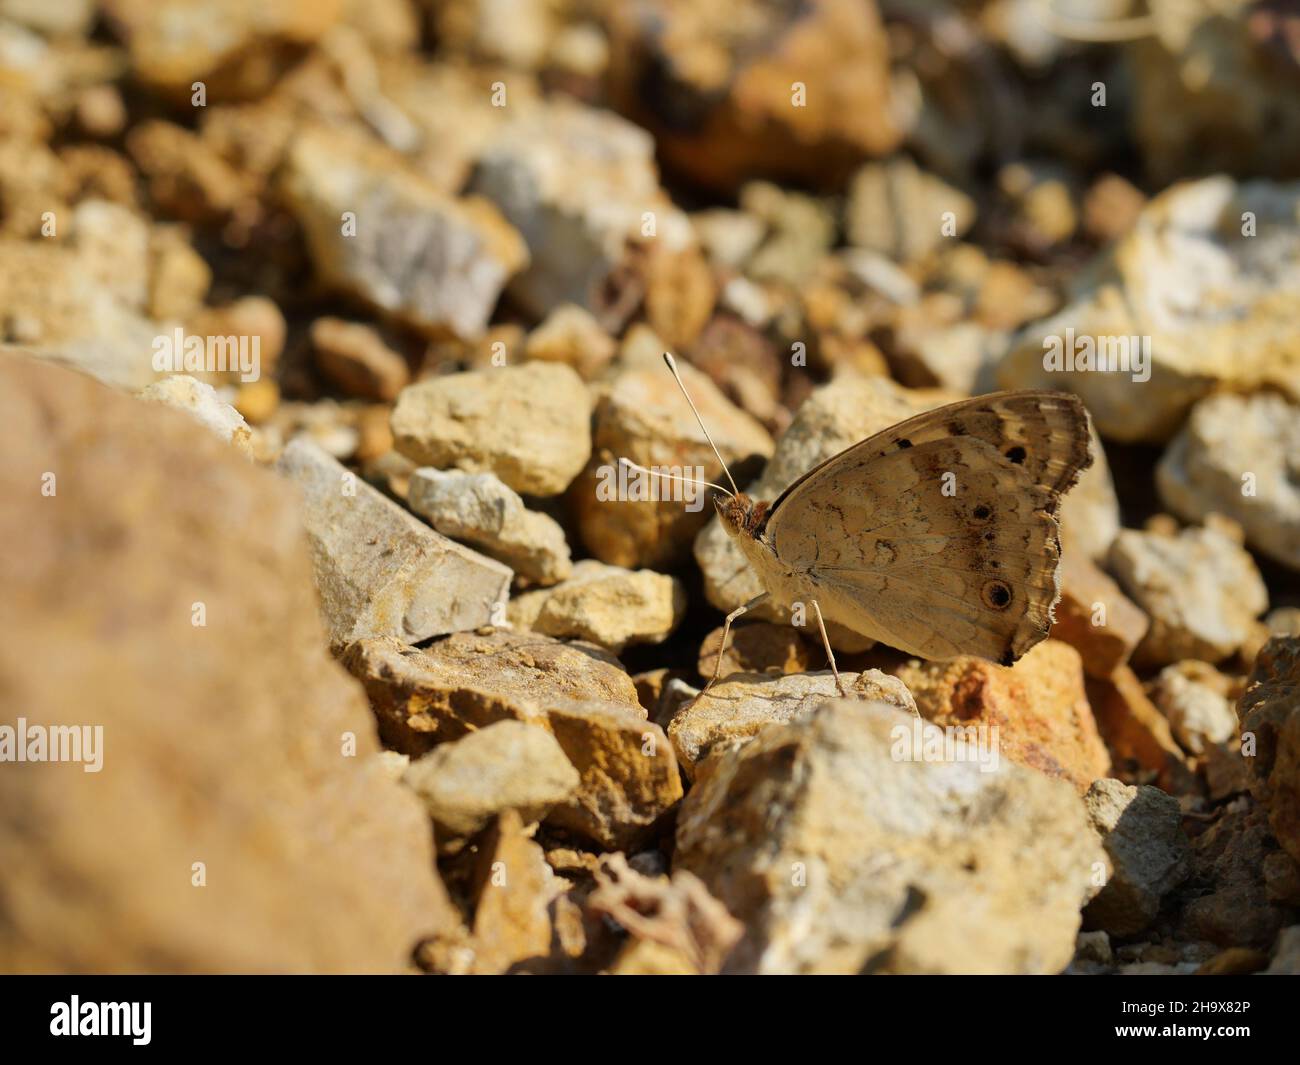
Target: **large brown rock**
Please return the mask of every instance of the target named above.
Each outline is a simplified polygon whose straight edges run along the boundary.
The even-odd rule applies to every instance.
[[[1238,712],[1244,742],[1250,736],[1252,756],[1247,759],[1251,768],[1253,793],[1268,812],[1270,827],[1280,843],[1296,860],[1300,862],[1300,637],[1276,637],[1268,642],[1258,656],[1246,690],[1238,701]]]
[[[121,396],[78,374],[24,360],[0,359],[0,434],[3,438],[0,580],[0,686],[5,692],[4,726],[102,726],[101,768],[33,762],[0,766],[0,864],[5,870],[5,904],[0,910],[0,969],[7,971],[120,972],[394,971],[404,968],[418,939],[458,927],[435,873],[427,822],[418,804],[369,757],[378,749],[362,693],[330,659],[316,607],[304,532],[284,483],[251,465],[186,415]]]

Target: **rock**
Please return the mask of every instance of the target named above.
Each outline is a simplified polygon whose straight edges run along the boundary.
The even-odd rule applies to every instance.
[[[1265,624],[1271,636],[1300,636],[1300,607],[1280,607],[1269,612],[1265,619]]]
[[[1248,640],[1254,620],[1268,608],[1267,590],[1251,556],[1243,550],[1231,524],[1213,521],[1202,528],[1186,528],[1176,536],[1123,529],[1112,546],[1107,565],[1124,591],[1150,618],[1150,629],[1134,655],[1144,665],[1165,665],[1188,657],[1214,663],[1231,655]]]
[[[897,262],[906,263],[919,260],[947,239],[963,237],[975,221],[976,205],[970,197],[933,175],[923,172],[908,158],[900,157],[884,163],[869,163],[856,173],[849,187],[846,214],[846,233],[850,244],[882,254]]]
[[[684,962],[685,971],[701,975],[718,973],[728,954],[743,933],[743,926],[711,895],[699,879],[685,870],[675,871],[671,878],[645,876],[630,866],[621,853],[604,856],[595,874],[596,887],[586,900],[587,911],[609,918],[629,933],[634,943],[652,943],[673,952]],[[628,971],[627,957],[620,959],[619,971]]]
[[[687,218],[659,187],[653,139],[643,130],[610,113],[561,98],[515,116],[497,131],[479,157],[470,190],[492,201],[525,239],[532,262],[510,285],[511,295],[530,313],[540,318],[563,303],[574,303],[591,312],[606,329],[620,327],[644,294],[644,278],[636,252],[642,248],[648,255],[679,252],[690,246],[693,236]]]
[[[1229,948],[1220,952],[1196,969],[1196,975],[1247,975],[1255,973],[1264,968],[1268,962],[1268,956],[1266,952],[1248,948]]]
[[[647,323],[656,333],[664,338],[670,348],[680,350],[688,348],[695,342],[710,319],[716,304],[718,293],[712,269],[700,248],[690,246],[674,253],[651,256],[647,271],[644,307]]]
[[[1243,753],[1241,740],[1234,738],[1231,742],[1212,744],[1207,747],[1202,765],[1210,799],[1215,802],[1221,802],[1235,795],[1247,792],[1250,786],[1250,768]]]
[[[692,538],[713,515],[709,487],[641,473],[620,465],[623,459],[672,476],[729,484],[674,378],[658,357],[651,366],[620,372],[596,407],[592,459],[570,492],[570,500],[584,544],[600,560],[625,567],[674,565],[687,556]],[[678,364],[683,380],[725,462],[739,481],[772,453],[772,439],[759,423],[728,401],[706,376],[688,365]]]
[[[682,620],[686,607],[686,594],[678,579],[650,570],[628,570],[585,559],[574,566],[571,578],[553,587],[525,593],[511,602],[508,615],[511,623],[523,629],[555,637],[581,639],[617,652],[629,644],[659,643],[666,639]]]
[[[547,706],[547,720],[566,756],[581,775],[578,791],[569,801],[555,807],[546,819],[548,825],[573,831],[607,849],[626,849],[638,844],[654,832],[683,795],[682,783],[671,744],[658,726],[645,720],[643,709],[613,702],[556,702]]]
[[[386,345],[374,329],[362,323],[354,323],[331,317],[321,317],[312,322],[310,334],[317,367],[330,383],[349,396],[392,402],[409,382],[410,374],[405,359]]]
[[[19,712],[29,726],[102,726],[102,772],[10,765],[0,772],[0,848],[7,870],[0,956],[10,972],[394,972],[406,969],[415,941],[460,925],[435,873],[427,823],[415,800],[378,770],[374,734],[359,690],[326,655],[301,525],[283,486],[184,415],[119,395],[80,375],[31,361],[0,357],[0,424],[5,460],[0,477],[8,503],[0,512],[7,551],[0,561],[0,675],[6,695],[5,725]],[[46,472],[56,475],[56,495],[38,491]]]
[[[212,281],[212,273],[206,262],[192,247],[179,226],[161,225],[153,227],[150,243],[151,262],[147,313],[154,320],[184,319],[195,315],[201,307]]]
[[[1169,722],[1173,733],[1185,750],[1194,755],[1205,754],[1212,745],[1225,743],[1234,737],[1237,729],[1236,714],[1226,695],[1226,678],[1221,677],[1211,666],[1195,661],[1185,661],[1164,668],[1155,680],[1150,694],[1153,701]]]
[[[711,260],[718,265],[740,270],[762,242],[767,228],[762,219],[744,211],[725,208],[710,208],[691,214],[690,219],[697,239]]]
[[[1051,631],[1052,638],[1068,643],[1080,653],[1085,671],[1089,676],[1108,677],[1127,662],[1148,630],[1148,619],[1110,578],[1077,550],[1065,550],[1060,565],[1061,597],[1055,607],[1056,622]]]
[[[1105,886],[1086,906],[1083,917],[1090,927],[1100,928],[1115,936],[1131,936],[1149,926],[1159,911],[1162,899],[1185,879],[1189,870],[1189,845],[1181,826],[1181,813],[1177,800],[1152,786],[1132,787],[1114,779],[1096,779],[1083,797],[1089,820],[1105,851],[1108,865]]]
[[[766,236],[746,263],[746,274],[758,281],[782,281],[791,285],[798,285],[808,280],[834,244],[836,235],[834,217],[827,204],[808,195],[786,190],[767,182],[748,182],[741,190],[740,201],[742,210],[766,223]]]
[[[210,383],[245,383],[270,374],[276,365],[285,343],[287,327],[284,316],[274,301],[262,296],[247,296],[224,305],[200,308],[186,323],[185,332],[205,338],[230,338],[247,346],[250,354],[248,361],[253,365],[251,374],[243,373],[242,347],[239,373],[234,368],[205,374]],[[220,358],[221,350],[214,352]]]
[[[546,956],[550,953],[552,939],[551,900],[562,892],[562,884],[553,874],[540,846],[526,835],[521,817],[517,811],[509,809],[500,814],[491,838],[484,844],[476,877],[478,886],[473,925],[473,964],[470,971],[481,974],[503,974],[519,963]]]
[[[1266,975],[1300,975],[1300,925],[1293,925],[1280,931],[1274,950],[1273,957],[1266,971]]]
[[[1127,180],[1113,173],[1107,173],[1098,178],[1085,193],[1082,205],[1082,228],[1085,235],[1098,244],[1105,244],[1118,239],[1135,224],[1146,201],[1144,194]]]
[[[1086,962],[1108,967],[1113,964],[1114,958],[1108,934],[1101,930],[1079,932],[1076,942],[1075,963]]]
[[[548,586],[569,577],[573,572],[568,545],[562,527],[547,515],[526,509],[523,500],[491,473],[472,474],[421,467],[410,475],[407,501],[412,511],[426,518],[442,534],[468,543],[509,566],[519,578]]]
[[[1104,447],[1095,427],[1090,424],[1092,464],[1082,472],[1077,483],[1061,500],[1059,520],[1064,555],[1076,551],[1099,564],[1104,564],[1110,547],[1121,528],[1119,505]]]
[[[1000,368],[999,383],[1006,388],[1066,388],[1082,397],[1103,437],[1125,443],[1162,443],[1173,437],[1191,406],[1219,385],[1243,392],[1269,386],[1300,402],[1300,346],[1286,339],[1300,285],[1300,226],[1296,222],[1300,185],[1237,184],[1225,176],[1176,185],[1150,202],[1131,231],[1080,275],[1071,303],[1058,313],[1023,329]],[[1097,369],[1102,361],[1119,369]]]
[[[1163,790],[1175,794],[1185,794],[1192,788],[1193,778],[1184,753],[1175,740],[1168,722],[1146,695],[1141,682],[1129,666],[1122,665],[1106,678],[1086,678],[1086,693],[1098,728],[1114,761],[1114,768],[1128,775],[1141,772],[1151,775]]]
[[[1246,799],[1226,808],[1218,820],[1192,839],[1191,873],[1188,879],[1188,895],[1174,930],[1181,937],[1208,941],[1222,947],[1240,946],[1268,949],[1282,926],[1294,916],[1294,910],[1271,902],[1261,871],[1269,853],[1276,853],[1276,843],[1270,836],[1265,812]]]
[[[693,780],[704,760],[747,742],[769,727],[802,719],[839,694],[832,674],[828,671],[776,677],[747,673],[733,674],[675,711],[666,729],[682,770]],[[846,691],[855,698],[896,707],[916,717],[917,704],[903,682],[874,669],[858,673],[840,673]]]
[[[571,700],[619,703],[644,719],[633,682],[614,657],[598,647],[580,644],[568,645],[541,635],[496,631],[489,635],[461,633],[416,651],[393,638],[366,639],[353,644],[342,657],[345,667],[363,683],[379,724],[380,735],[387,746],[417,758],[440,743],[455,740],[498,721],[513,720],[546,726],[545,708],[552,703]]]
[[[610,87],[614,103],[653,134],[664,160],[696,181],[729,192],[756,173],[838,188],[865,156],[889,153],[902,138],[891,99],[887,39],[875,5],[847,0],[818,0],[796,11],[743,0],[716,5],[693,6],[656,1],[610,7],[606,22],[610,38]]]
[[[911,728],[909,715],[881,704],[842,699],[790,724],[769,728],[753,741],[710,760],[679,812],[675,867],[693,872],[745,927],[745,935],[728,960],[727,971],[769,973],[852,973],[1059,972],[1073,957],[1079,907],[1087,899],[1089,868],[1102,854],[1068,785],[1010,764],[988,774],[974,761],[899,761],[892,754],[895,730]]]
[[[358,297],[414,329],[435,335],[448,332],[469,340],[482,334],[507,279],[527,263],[527,250],[519,235],[492,206],[478,199],[453,199],[380,144],[344,129],[308,128],[296,136],[286,158],[283,185],[288,205],[303,229],[315,269],[326,284]]]
[[[855,443],[949,398],[935,393],[910,391],[884,378],[844,377],[815,390],[799,409],[758,479],[748,486],[739,478],[742,488],[755,499],[771,501],[803,473]],[[715,517],[695,539],[694,555],[704,575],[705,593],[711,605],[727,613],[760,594],[763,588],[738,548]],[[859,651],[870,645],[868,640],[831,623],[826,626],[833,648],[847,652]],[[768,603],[760,604],[748,617],[788,624],[789,613]]]
[[[254,454],[252,433],[242,415],[219,398],[214,388],[186,375],[171,375],[148,386],[139,393],[139,398],[145,402],[162,404],[187,413],[219,437],[228,442],[243,454],[251,458]]]
[[[814,656],[809,646],[792,627],[765,622],[738,625],[732,628],[725,649],[721,647],[724,630],[721,626],[710,632],[701,645],[698,656],[698,672],[706,681],[714,676],[718,655],[722,650],[722,661],[718,676],[723,679],[737,673],[776,673],[784,675],[808,672]]]
[[[510,569],[440,535],[347,470],[310,441],[298,437],[285,448],[276,469],[296,484],[302,495],[302,514],[309,538],[322,611],[335,648],[365,637],[391,635],[411,644],[437,635],[467,630],[501,619],[511,580]]]
[[[1275,637],[1267,643],[1257,658],[1245,691],[1238,701],[1237,709],[1243,741],[1252,736],[1254,757],[1249,758],[1252,775],[1252,792],[1267,812],[1273,833],[1290,856],[1300,863],[1300,637]]]
[[[983,659],[966,656],[943,662],[910,661],[896,673],[913,695],[922,718],[942,726],[987,726],[997,729],[997,745],[1009,760],[1070,781],[1080,793],[1110,771],[1110,758],[1100,736],[1085,693],[1081,658],[1074,649],[1054,639],[1035,645],[1014,667],[999,666]]]
[[[399,397],[391,419],[396,448],[419,465],[492,473],[511,488],[523,494],[549,496],[561,493],[580,472],[591,454],[590,411],[584,384],[572,369],[560,364],[528,363],[427,379],[404,389]]]
[[[196,7],[184,0],[109,0],[105,5],[111,24],[127,46],[133,75],[155,90],[188,99],[194,81],[214,81],[214,91],[246,94],[265,84],[276,68],[270,61],[277,49],[312,44],[340,18],[344,0],[293,0],[267,5],[251,0],[241,0],[212,7]]]
[[[419,795],[434,822],[440,847],[455,839],[464,840],[480,832],[493,818],[507,810],[516,810],[525,824],[538,822],[553,806],[568,799],[578,787],[579,777],[552,735],[542,727],[508,719],[492,723],[455,741],[441,744],[409,765],[403,781]]]
[[[1209,397],[1196,404],[1183,430],[1168,447],[1155,472],[1161,500],[1174,512],[1188,521],[1202,521],[1211,513],[1220,513],[1240,523],[1250,547],[1295,570],[1300,570],[1300,478],[1300,405],[1272,392],[1247,396],[1224,394]]]
[[[617,344],[590,312],[575,304],[566,303],[556,306],[539,325],[528,334],[524,352],[526,358],[535,361],[564,363],[572,367],[587,381],[597,378],[616,354]]]
[[[137,123],[128,130],[125,140],[126,148],[145,181],[150,201],[168,216],[184,222],[206,226],[221,224],[250,210],[255,201],[255,186],[208,142],[192,131],[162,120],[153,119]]]

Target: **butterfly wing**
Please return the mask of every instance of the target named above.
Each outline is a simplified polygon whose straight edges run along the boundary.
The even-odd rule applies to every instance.
[[[810,585],[825,615],[850,629],[925,658],[944,658],[970,653],[1009,665],[1047,635],[1059,589],[1057,570],[1060,548],[1057,514],[1061,497],[1091,462],[1086,410],[1076,396],[1058,392],[1024,391],[985,395],[925,412],[846,449],[795,481],[774,503],[761,534],[783,564]]]

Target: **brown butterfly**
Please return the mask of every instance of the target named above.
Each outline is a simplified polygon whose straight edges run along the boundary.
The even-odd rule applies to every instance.
[[[765,592],[728,614],[716,666],[706,691],[716,682],[731,623],[769,596],[787,608],[796,603],[811,604],[838,685],[839,676],[824,624],[827,618],[857,633],[927,659],[942,659],[970,653],[1008,666],[1048,635],[1060,590],[1058,513],[1061,499],[1092,461],[1087,412],[1077,396],[1049,391],[1017,391],[983,395],[925,412],[855,444],[801,476],[770,503],[742,494],[723,463],[732,490],[710,484],[724,495],[714,500],[721,522],[756,572]],[[712,447],[712,442],[669,354],[664,355]]]

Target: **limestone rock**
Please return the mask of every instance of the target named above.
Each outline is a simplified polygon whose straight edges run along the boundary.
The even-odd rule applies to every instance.
[[[440,847],[450,839],[464,839],[480,832],[492,819],[505,810],[516,810],[525,824],[539,821],[553,806],[569,798],[578,787],[578,775],[549,731],[535,725],[507,719],[488,725],[457,740],[440,745],[410,764],[403,779],[421,798],[434,821]]]
[[[903,263],[919,260],[946,239],[964,236],[974,222],[976,209],[970,197],[934,176],[922,171],[905,156],[883,163],[868,164],[855,174],[848,191],[846,229],[849,242]],[[951,227],[945,225],[947,213],[952,214]]]
[[[148,386],[139,393],[139,398],[146,402],[162,404],[186,412],[219,437],[231,444],[244,455],[252,457],[254,453],[252,433],[244,419],[234,408],[221,401],[213,387],[188,376],[179,374],[169,376]]]
[[[1054,639],[1036,645],[1012,667],[1005,667],[974,657],[962,657],[944,662],[911,661],[898,671],[898,676],[914,696],[922,718],[942,726],[995,726],[1000,750],[1009,760],[1070,781],[1080,793],[1110,770],[1110,758],[1103,743],[1086,696],[1081,658],[1073,648]]]
[[[662,643],[680,623],[686,608],[686,594],[678,579],[647,569],[633,571],[585,559],[574,566],[572,576],[556,586],[526,593],[512,600],[508,613],[512,625],[545,635],[589,641],[617,652],[630,643]]]
[[[1113,759],[1116,771],[1122,770],[1128,775],[1141,771],[1153,776],[1160,787],[1173,794],[1184,794],[1192,788],[1193,778],[1186,756],[1174,738],[1169,723],[1147,696],[1139,679],[1129,666],[1121,665],[1107,678],[1088,678],[1086,684],[1087,697],[1099,730]]]
[[[411,644],[437,635],[472,629],[490,623],[505,604],[511,579],[510,569],[443,537],[362,481],[305,438],[296,438],[286,447],[277,464],[278,471],[298,486],[302,497],[302,512],[310,543],[321,604],[333,644],[339,648],[363,637],[393,635]]]
[[[402,391],[391,418],[396,448],[419,465],[492,473],[516,492],[547,497],[562,492],[584,467],[591,452],[590,413],[584,384],[573,369],[560,364],[529,363],[426,379]]]
[[[1148,630],[1148,620],[1141,610],[1123,594],[1113,580],[1077,550],[1065,550],[1060,563],[1061,597],[1055,608],[1056,623],[1051,630],[1051,637],[1072,645],[1081,655],[1085,672],[1090,676],[1107,677],[1128,661]]]
[[[1224,743],[1236,734],[1237,718],[1233,707],[1226,694],[1226,678],[1221,677],[1211,666],[1195,661],[1184,661],[1164,668],[1153,683],[1151,698],[1169,722],[1173,733],[1185,750],[1194,755],[1205,754],[1211,746]]]
[[[517,577],[548,586],[569,577],[573,572],[568,544],[562,527],[547,515],[526,509],[523,500],[492,473],[474,474],[423,467],[411,472],[407,501],[412,511],[426,518],[442,534],[463,541],[511,567]]]
[[[1265,973],[1271,975],[1300,975],[1300,925],[1294,925],[1282,930],[1278,937],[1274,950],[1274,954]]]
[[[410,374],[404,358],[385,344],[374,329],[362,323],[355,323],[323,316],[312,323],[310,334],[317,366],[330,383],[349,396],[392,402],[409,382]]]
[[[472,940],[473,964],[470,971],[481,974],[507,973],[515,964],[549,955],[552,941],[551,900],[562,892],[562,883],[553,874],[540,846],[527,836],[519,813],[511,808],[501,814],[490,839],[484,845],[476,878],[477,888]]]
[[[769,622],[756,622],[733,626],[724,649],[721,645],[724,630],[721,626],[711,631],[700,646],[697,670],[706,681],[714,676],[718,655],[722,650],[722,662],[717,676],[725,678],[739,672],[792,674],[808,672],[816,655],[793,627],[777,625]]]
[[[1090,867],[1102,854],[1068,785],[1005,762],[998,772],[984,773],[975,761],[897,761],[891,753],[896,729],[911,729],[910,715],[881,704],[842,699],[790,724],[770,728],[754,740],[707,763],[678,816],[676,867],[692,871],[745,926],[745,936],[729,958],[728,971],[770,973],[995,973],[1048,973],[1062,970],[1073,956],[1080,906],[1088,896]]]
[[[902,137],[891,99],[887,39],[875,4],[846,0],[818,0],[796,10],[743,1],[714,5],[686,5],[653,0],[647,3],[611,6],[606,22],[611,41],[610,83],[614,103],[652,132],[665,159],[697,181],[729,192],[756,173],[839,187],[865,156],[888,153]]]
[[[644,718],[632,680],[613,656],[595,646],[563,643],[542,635],[499,631],[489,634],[457,634],[419,651],[391,638],[360,640],[344,654],[343,664],[363,683],[379,721],[380,734],[387,746],[417,757],[439,743],[459,738],[497,721],[514,720],[543,725],[547,705],[569,699],[617,703]]]
[[[616,343],[590,312],[575,304],[566,303],[555,307],[541,323],[528,334],[524,353],[526,358],[539,361],[564,363],[571,366],[586,380],[591,381],[600,374],[616,354]]]
[[[802,474],[860,440],[953,397],[905,389],[884,378],[844,377],[818,389],[801,405],[759,478],[748,486],[739,478],[742,488],[755,499],[771,501]],[[739,549],[731,541],[715,517],[696,538],[693,553],[704,575],[705,591],[711,605],[727,613],[760,594],[763,589]],[[864,650],[871,642],[830,623],[827,630],[834,649],[849,652]],[[788,624],[790,613],[768,602],[754,609],[749,617]]]
[[[302,526],[281,481],[243,460],[186,415],[119,395],[86,377],[30,361],[0,357],[0,434],[4,435],[0,526],[10,550],[0,560],[0,665],[7,724],[103,726],[102,768],[9,766],[0,772],[0,853],[6,872],[6,903],[0,925],[0,967],[9,972],[395,972],[405,969],[416,940],[460,926],[434,871],[427,823],[416,800],[383,774],[373,756],[379,750],[361,693],[326,653]],[[57,494],[45,498],[38,488],[46,471],[57,475]],[[205,605],[205,626],[192,624],[196,602]]]
[[[709,488],[640,473],[620,466],[622,458],[665,474],[726,484],[725,476],[678,386],[659,357],[649,367],[629,369],[618,375],[597,405],[594,420],[593,457],[569,494],[584,543],[599,560],[622,566],[669,566],[688,555],[691,539],[714,515]],[[772,440],[761,425],[726,399],[705,375],[686,364],[678,364],[682,377],[727,465],[740,482],[772,453]]]
[[[1116,936],[1129,936],[1141,931],[1155,919],[1163,898],[1189,874],[1189,845],[1181,826],[1181,814],[1177,800],[1152,786],[1132,787],[1111,778],[1095,780],[1083,799],[1090,822],[1106,853],[1108,872],[1105,885],[1084,911],[1086,923]]]
[[[1072,301],[1058,314],[1023,329],[998,372],[1004,388],[1068,388],[1084,400],[1102,436],[1121,442],[1163,443],[1175,434],[1191,405],[1221,384],[1243,391],[1267,386],[1300,401],[1300,345],[1290,340],[1295,301],[1300,293],[1300,226],[1296,222],[1300,185],[1238,184],[1223,176],[1176,185],[1148,203],[1131,231],[1080,275]],[[1062,355],[1076,356],[1073,372],[1048,359],[1059,348]],[[1254,216],[1254,232],[1243,234],[1245,212]],[[1077,368],[1090,349],[1094,354],[1090,369]],[[1118,365],[1119,369],[1097,369],[1099,359]]]
[[[1163,503],[1187,521],[1202,521],[1211,513],[1220,513],[1240,523],[1250,547],[1295,570],[1300,570],[1300,402],[1288,402],[1281,394],[1261,393],[1249,397],[1225,394],[1208,397],[1195,406],[1182,432],[1172,442],[1157,467],[1156,480]]]
[[[666,727],[682,770],[693,780],[705,759],[751,740],[770,726],[786,724],[801,719],[839,694],[832,673],[828,671],[777,677],[754,674],[734,674],[677,710]],[[917,712],[916,702],[902,681],[874,669],[859,673],[840,673],[846,691],[851,697],[893,706],[915,716]]]
[[[379,143],[349,131],[321,127],[304,130],[296,136],[286,158],[283,182],[288,205],[303,228],[315,268],[325,283],[362,299],[417,330],[474,338],[482,334],[507,279],[528,261],[522,238],[489,203],[451,198]]]
[[[1239,700],[1237,710],[1244,739],[1250,733],[1255,739],[1255,757],[1249,760],[1253,776],[1252,792],[1268,812],[1270,826],[1278,840],[1293,858],[1300,862],[1300,637],[1275,637],[1267,643],[1258,656],[1246,690]]]
[[[1061,500],[1060,513],[1061,538],[1064,554],[1076,551],[1099,564],[1104,563],[1111,545],[1121,526],[1118,499],[1102,441],[1090,419],[1090,430],[1092,464],[1082,472],[1077,483]]]
[[[517,115],[498,130],[480,156],[470,189],[492,201],[525,239],[532,262],[509,287],[513,297],[538,318],[567,302],[591,311],[606,329],[620,327],[645,291],[633,250],[643,246],[651,254],[684,250],[694,238],[686,217],[660,189],[654,159],[655,145],[649,134],[612,113],[563,99]]]
[[[1186,528],[1176,536],[1124,529],[1112,545],[1107,566],[1127,595],[1150,617],[1150,628],[1135,656],[1143,664],[1163,665],[1189,657],[1215,663],[1234,653],[1249,638],[1254,620],[1268,608],[1267,590],[1251,556],[1241,546],[1230,523],[1211,522],[1202,528]]]

